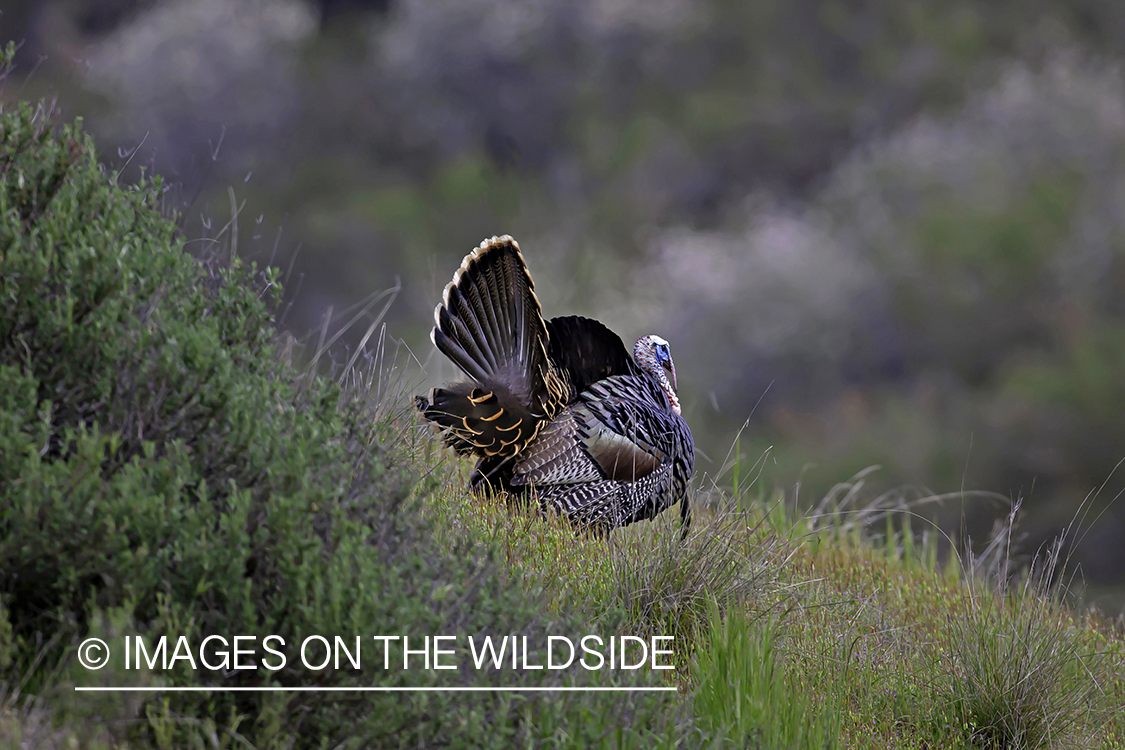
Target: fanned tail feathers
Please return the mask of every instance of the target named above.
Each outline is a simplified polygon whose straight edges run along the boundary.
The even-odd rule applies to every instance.
[[[509,235],[488,239],[466,257],[443,293],[443,301],[435,309],[435,327],[431,334],[435,346],[469,376],[481,384],[503,386],[534,413],[545,414],[549,398],[546,340],[546,326],[532,280],[517,243]]]
[[[436,325],[431,334],[435,346],[475,382],[458,384],[432,390],[428,399],[417,398],[417,407],[444,431],[448,443],[461,453],[475,453],[485,458],[513,456],[537,435],[542,426],[565,405],[565,387],[548,360],[546,326],[532,281],[517,243],[507,235],[487,240],[467,255],[443,293],[442,301],[435,310]]]

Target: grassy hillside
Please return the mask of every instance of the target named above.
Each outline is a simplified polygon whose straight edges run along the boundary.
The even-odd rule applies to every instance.
[[[1017,568],[1002,535],[989,560],[939,562],[934,537],[910,532],[908,508],[865,497],[861,483],[840,488],[815,514],[797,516],[740,479],[737,465],[717,482],[698,477],[696,522],[683,542],[672,513],[599,540],[577,536],[563,523],[464,494],[467,466],[447,455],[410,415],[401,381],[380,350],[352,357],[311,342],[303,357],[336,366],[295,367],[292,340],[277,333],[270,305],[277,299],[277,275],[238,258],[236,225],[210,247],[189,249],[160,210],[160,181],[126,187],[97,165],[93,143],[75,126],[57,128],[49,107],[26,105],[0,111],[0,663],[0,748],[361,747],[1118,747],[1125,736],[1125,644],[1119,624],[1074,615],[1042,567]],[[309,634],[516,634],[538,642],[557,634],[675,636],[672,671],[451,670],[197,670],[180,663],[165,671],[86,670],[78,664],[78,644],[94,635],[116,648],[128,635],[154,649],[159,637],[268,634],[294,642]],[[74,686],[275,687],[677,687],[662,693],[222,692],[76,693]]]
[[[610,540],[578,539],[561,523],[513,513],[505,506],[464,496],[464,473],[449,465],[444,489],[431,496],[427,505],[451,539],[469,528],[505,553],[507,561],[544,589],[557,611],[584,611],[595,618],[619,611],[629,632],[676,633],[680,695],[705,735],[729,738],[735,747],[963,747],[970,748],[1120,747],[1125,737],[1125,633],[1121,624],[1093,615],[1074,615],[1061,585],[1046,583],[1056,563],[1051,550],[1018,568],[1016,550],[1007,544],[1011,524],[998,532],[986,558],[939,562],[937,535],[910,533],[910,508],[880,498],[864,501],[862,482],[840,486],[817,512],[794,517],[776,500],[743,493],[738,502],[717,487],[696,496],[711,507],[700,514],[686,543],[679,543],[675,513],[616,533]]]

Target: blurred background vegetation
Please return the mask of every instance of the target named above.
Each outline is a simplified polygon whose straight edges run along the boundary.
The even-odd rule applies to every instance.
[[[547,315],[582,313],[603,320],[627,340],[654,331],[672,342],[686,415],[703,451],[698,470],[718,474],[741,426],[739,471],[808,503],[873,463],[872,490],[909,485],[928,491],[990,490],[1022,503],[1028,550],[1068,525],[1088,500],[1087,530],[1072,552],[1094,597],[1125,585],[1125,473],[1113,473],[1125,450],[1125,10],[1119,0],[519,0],[377,0],[6,0],[0,14],[0,41],[22,41],[16,68],[1,95],[7,100],[51,97],[95,135],[106,164],[132,178],[158,171],[173,187],[165,197],[189,237],[203,246],[239,211],[239,250],[276,263],[288,278],[285,326],[300,338],[319,327],[328,308],[341,311],[401,279],[402,290],[387,316],[390,333],[420,360],[419,388],[453,375],[428,344],[432,307],[462,256],[487,236],[511,232],[526,251]],[[934,512],[953,537],[985,537],[1004,504],[952,499]],[[1106,597],[1101,604],[1116,613],[1124,600]]]

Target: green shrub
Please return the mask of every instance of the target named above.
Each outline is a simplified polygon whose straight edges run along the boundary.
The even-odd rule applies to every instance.
[[[69,689],[69,683],[241,686],[415,686],[550,685],[563,678],[541,672],[374,670],[368,657],[363,670],[308,671],[290,664],[280,671],[194,672],[182,660],[173,670],[143,677],[136,672],[87,672],[73,661],[74,645],[88,635],[98,635],[118,650],[125,635],[141,635],[150,645],[162,635],[185,636],[195,645],[208,635],[280,635],[293,646],[307,636],[526,634],[540,644],[547,633],[582,635],[583,624],[543,614],[540,597],[494,562],[490,549],[467,536],[448,549],[436,546],[415,505],[426,490],[394,456],[395,430],[364,394],[344,393],[329,379],[294,372],[278,358],[271,306],[279,295],[274,271],[212,257],[200,260],[184,253],[173,224],[160,215],[160,181],[125,187],[97,164],[93,145],[77,125],[57,129],[46,106],[0,108],[0,688],[0,713],[31,701],[40,716],[47,696],[61,721],[89,721],[91,730],[67,735],[151,746],[250,744],[255,747],[484,746],[549,743],[561,746],[652,746],[660,736],[674,742],[679,719],[666,697],[643,694],[550,694],[168,693],[110,705]]]

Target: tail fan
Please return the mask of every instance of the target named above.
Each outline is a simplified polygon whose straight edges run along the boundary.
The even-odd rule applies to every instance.
[[[434,345],[472,379],[487,387],[500,386],[535,415],[549,415],[551,394],[548,385],[547,331],[533,283],[518,245],[509,235],[488,239],[467,255],[443,294],[443,300],[435,310],[436,326],[431,334]]]
[[[563,382],[549,362],[547,351],[547,329],[531,278],[517,243],[507,235],[487,240],[466,257],[443,294],[443,300],[435,310],[436,325],[431,334],[434,345],[474,381],[434,389],[427,398],[416,398],[416,407],[444,433],[446,442],[459,452],[501,460],[519,453],[538,433],[542,426],[565,406],[566,391]]]

